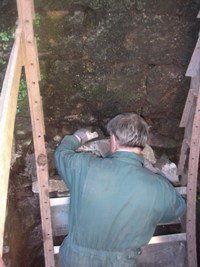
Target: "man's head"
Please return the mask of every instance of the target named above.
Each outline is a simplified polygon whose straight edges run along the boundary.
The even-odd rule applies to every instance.
[[[148,128],[149,128],[146,122],[139,115],[132,113],[126,113],[118,115],[111,120],[109,122],[107,126],[107,130],[111,137],[111,143],[115,142],[117,147],[116,148],[124,147],[129,148],[138,148],[143,149],[145,146],[147,141],[148,135]],[[113,152],[112,144],[111,144],[111,151]]]

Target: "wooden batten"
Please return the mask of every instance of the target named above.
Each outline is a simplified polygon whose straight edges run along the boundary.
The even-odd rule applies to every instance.
[[[199,71],[200,59],[200,37],[199,37],[196,44],[192,57],[189,64],[188,68],[186,72],[186,76],[190,77],[194,77],[197,73]]]
[[[51,220],[50,203],[49,196],[48,166],[47,156],[45,147],[44,136],[45,132],[44,125],[44,119],[42,106],[39,85],[40,76],[36,43],[33,28],[33,17],[34,13],[32,0],[18,0],[18,7],[20,10],[21,17],[20,20],[24,38],[23,47],[24,53],[25,71],[26,79],[28,90],[28,94],[31,117],[35,155],[37,174],[39,192],[40,202],[40,207],[42,226],[43,239],[44,249],[45,263],[45,267],[55,267],[53,248],[52,229]]]
[[[17,105],[18,94],[20,78],[21,74],[22,62],[22,50],[21,33],[21,29],[17,28],[15,36],[15,41],[11,53],[4,80],[1,94],[0,105],[0,145],[1,149],[0,154],[0,201],[1,205],[0,214],[0,255],[2,255],[3,245],[4,228],[6,217],[7,196],[8,190],[9,172],[10,170],[11,154],[13,138],[14,127]]]
[[[179,126],[182,127],[186,127],[187,124],[190,118],[190,112],[193,105],[194,107],[195,102],[195,98],[194,94],[191,94],[193,93],[189,90],[186,102],[183,113],[181,121]]]
[[[191,267],[197,267],[197,262],[196,239],[196,201],[197,179],[199,162],[200,144],[200,138],[199,140],[200,134],[200,92],[199,90],[194,118],[194,122],[193,122],[191,142],[190,149],[189,162],[188,173],[187,196],[187,240],[188,244],[187,248],[188,260],[188,266]]]

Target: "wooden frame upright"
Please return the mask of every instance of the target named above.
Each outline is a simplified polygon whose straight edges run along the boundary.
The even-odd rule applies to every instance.
[[[16,32],[15,42],[11,54],[2,90],[0,108],[0,127],[1,131],[0,136],[1,153],[0,154],[0,201],[1,205],[0,220],[0,256],[3,252],[3,244],[4,228],[6,216],[6,211],[8,187],[10,163],[13,137],[14,126],[17,104],[19,85],[22,68],[24,66],[27,85],[33,135],[38,184],[39,186],[40,207],[41,215],[44,250],[45,262],[45,267],[55,267],[51,220],[48,176],[48,164],[44,138],[45,133],[43,112],[39,86],[40,76],[36,40],[33,29],[34,9],[34,5],[33,0],[17,0],[18,16],[18,26]]]

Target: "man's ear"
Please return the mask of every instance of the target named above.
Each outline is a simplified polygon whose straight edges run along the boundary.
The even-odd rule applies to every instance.
[[[110,150],[111,152],[115,152],[117,149],[118,148],[118,144],[115,136],[113,135],[111,135],[110,138]]]

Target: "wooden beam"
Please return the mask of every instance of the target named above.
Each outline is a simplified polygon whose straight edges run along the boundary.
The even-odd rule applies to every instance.
[[[174,234],[159,236],[153,236],[149,242],[148,244],[150,245],[155,244],[167,243],[176,242],[183,242],[181,241],[185,242],[186,240],[186,234],[184,233],[180,233],[178,234]],[[54,254],[59,254],[59,252],[60,246],[54,246]]]
[[[198,95],[196,108],[192,130],[192,131],[189,160],[188,174],[187,195],[187,222],[186,226],[187,232],[187,243],[188,267],[197,267],[197,261],[196,238],[196,195],[197,185],[198,167],[199,163],[200,143],[200,89]]]
[[[43,241],[44,246],[45,266],[48,267],[53,267],[55,266],[53,250],[52,227],[49,196],[48,167],[47,155],[45,147],[44,136],[45,131],[44,126],[44,120],[41,99],[39,85],[39,80],[40,80],[38,68],[38,63],[37,50],[33,28],[33,0],[18,0],[18,6],[20,18],[21,25],[24,36],[24,41],[23,45],[25,66],[26,82],[27,82],[29,103],[33,133],[33,137],[35,153],[36,166],[40,201],[40,208],[42,225]]]
[[[188,68],[186,72],[186,76],[190,77],[194,77],[197,73],[199,71],[200,59],[200,37],[199,37],[196,44],[195,48],[190,61]]]
[[[183,113],[179,127],[186,127],[186,125],[187,125],[190,118],[191,110],[193,106],[194,108],[195,102],[195,97],[193,93],[189,90],[187,98],[184,109]]]
[[[16,30],[15,41],[11,53],[6,72],[4,80],[1,94],[0,105],[0,148],[1,146],[0,155],[0,201],[1,205],[0,214],[0,255],[2,255],[3,246],[4,228],[6,216],[7,197],[10,166],[14,127],[16,112],[18,95],[20,76],[21,76],[22,60],[22,54],[21,31],[19,28]]]
[[[154,244],[150,244],[142,249],[142,254],[139,256],[138,261],[138,266],[141,267],[187,267],[186,258],[186,242],[184,241],[177,241],[173,242],[161,243]]]
[[[69,197],[51,198],[50,200],[52,219],[52,223],[53,235],[56,236],[64,236],[67,234],[68,230],[68,217],[69,209],[70,197],[68,196]],[[182,195],[186,195],[186,187],[175,187],[176,191],[180,193]],[[172,221],[167,223],[162,223],[158,225],[165,225],[180,224],[182,220],[178,219],[176,221]]]
[[[171,242],[186,241],[186,234],[184,233],[177,233],[179,234],[174,234],[159,236],[153,236],[149,242],[149,244],[153,244],[166,243]]]

